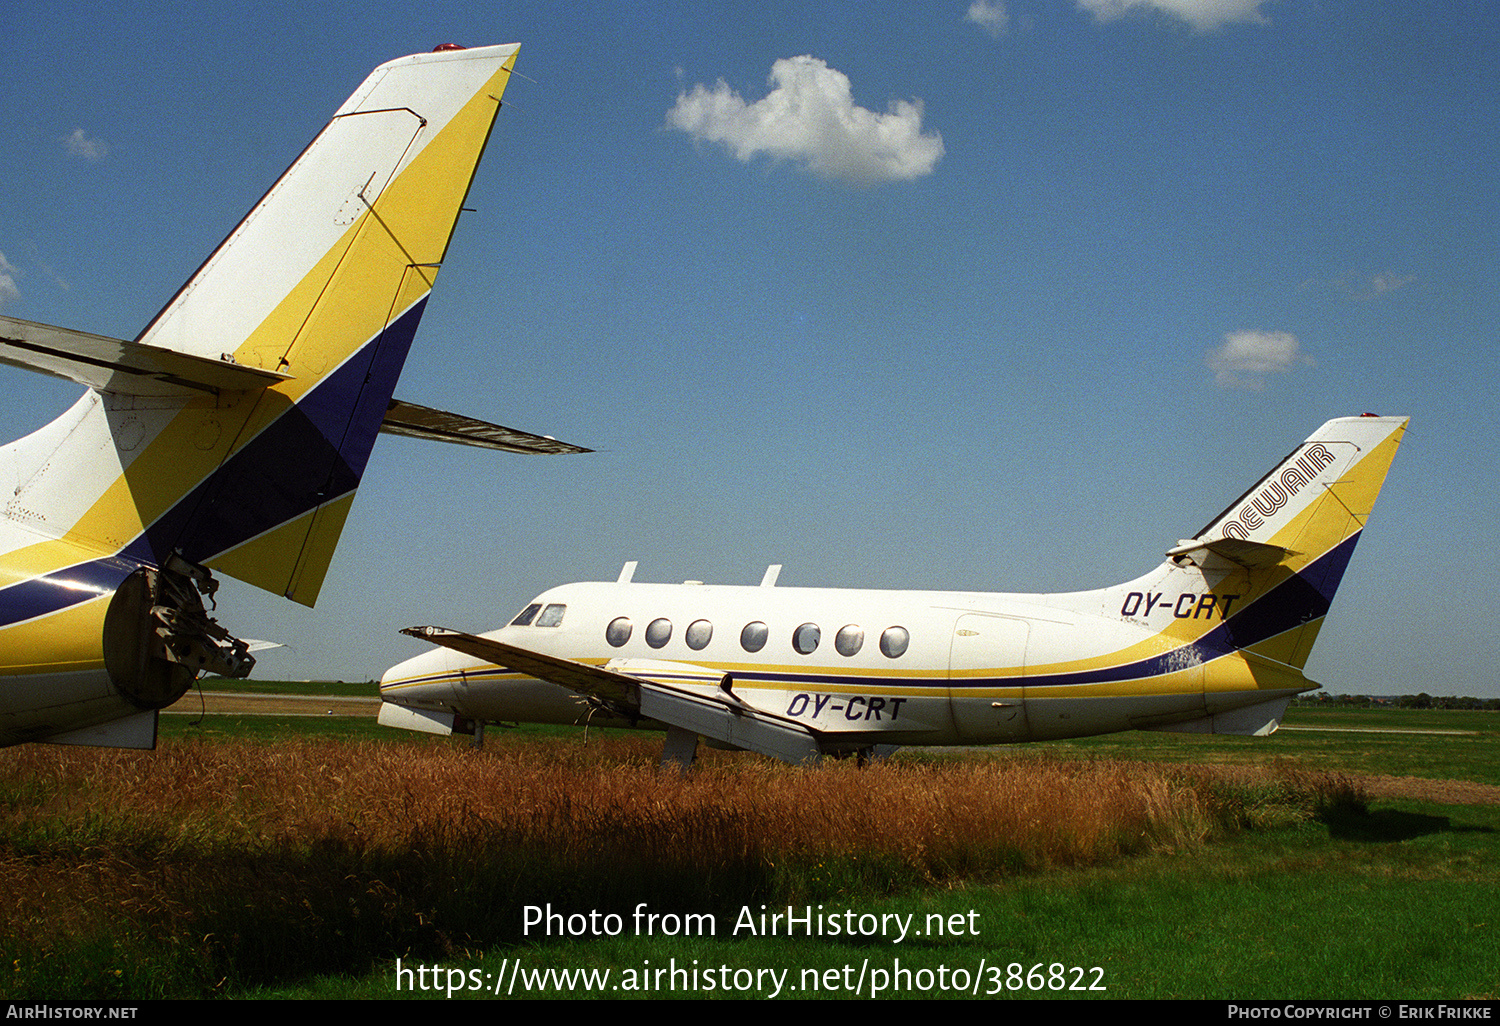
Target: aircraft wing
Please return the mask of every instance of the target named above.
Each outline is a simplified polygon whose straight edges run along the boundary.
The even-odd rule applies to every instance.
[[[216,360],[150,345],[0,316],[0,362],[74,381],[90,388],[140,395],[179,395],[188,390],[212,392],[259,389],[289,379],[288,375],[223,360]]]
[[[600,700],[621,715],[657,721],[668,726],[794,763],[817,761],[822,755],[817,733],[799,721],[750,706],[733,693],[729,676],[705,670],[696,677],[704,683],[718,682],[718,691],[708,694],[673,686],[654,676],[651,670],[671,668],[671,677],[681,680],[690,664],[641,663],[639,675],[540,653],[491,639],[431,626],[406,628],[402,632]]]
[[[591,695],[601,699],[623,715],[639,715],[639,689],[642,679],[593,665],[536,652],[491,639],[434,626],[404,628],[401,633],[437,644],[585,695]]]
[[[541,436],[392,398],[380,430],[384,433],[468,445],[521,454],[562,454],[585,453],[592,450],[557,440],[548,436]]]

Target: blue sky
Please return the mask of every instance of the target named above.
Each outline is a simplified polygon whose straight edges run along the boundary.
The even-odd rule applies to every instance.
[[[959,0],[949,3],[682,5],[665,14],[624,3],[449,5],[414,16],[411,4],[13,5],[0,14],[8,58],[0,199],[0,313],[132,338],[377,63],[442,42],[523,44],[514,82],[397,395],[595,447],[591,456],[523,458],[385,437],[376,450],[318,608],[309,611],[229,580],[220,593],[221,619],[236,633],[286,642],[261,658],[260,676],[367,678],[424,647],[395,633],[413,623],[487,630],[550,584],[615,577],[622,561],[640,559],[639,580],[753,583],[776,561],[783,585],[1055,591],[1110,585],[1146,571],[1329,417],[1373,411],[1414,421],[1307,671],[1333,691],[1497,695],[1493,532],[1478,510],[1497,508],[1497,199],[1500,9],[1491,4],[1264,0]],[[57,415],[76,388],[3,368],[2,437],[15,438]]]

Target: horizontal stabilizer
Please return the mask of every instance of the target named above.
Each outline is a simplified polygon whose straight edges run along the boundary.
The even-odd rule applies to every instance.
[[[179,395],[192,392],[246,391],[263,388],[288,379],[289,375],[238,364],[229,359],[217,360],[149,345],[0,316],[0,363],[61,377],[93,389],[135,395]]]
[[[1211,555],[1248,569],[1260,569],[1277,565],[1296,553],[1277,545],[1234,538],[1221,538],[1208,541],[1186,540],[1166,552],[1169,559],[1185,556],[1198,566],[1206,566]]]
[[[563,454],[586,453],[592,450],[557,440],[549,436],[540,436],[461,415],[392,399],[380,428],[382,433],[467,445],[519,454]]]

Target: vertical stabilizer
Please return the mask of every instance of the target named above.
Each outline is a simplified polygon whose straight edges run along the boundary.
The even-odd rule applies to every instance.
[[[1209,639],[1232,650],[1242,650],[1300,672],[1305,665],[1318,632],[1376,500],[1408,423],[1408,418],[1364,416],[1329,421],[1196,535],[1167,553],[1178,566],[1200,574],[1212,585],[1194,609],[1217,610],[1221,626]]]
[[[375,71],[271,190],[145,330],[141,343],[289,375],[288,380],[256,392],[196,400],[131,464],[131,493],[147,498],[142,521],[149,547],[159,560],[171,551],[306,604],[315,600],[501,102],[517,46],[426,53],[390,62]],[[176,484],[184,451],[195,464],[213,463],[187,490],[171,495],[160,483]]]

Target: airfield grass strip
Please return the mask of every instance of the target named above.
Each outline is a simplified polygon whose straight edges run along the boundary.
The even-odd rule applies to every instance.
[[[153,754],[26,745],[0,754],[0,997],[193,996],[323,973],[357,971],[394,956],[445,957],[521,940],[521,907],[549,903],[560,912],[630,912],[644,900],[654,912],[725,912],[751,902],[802,902],[1000,879],[1016,874],[1099,864],[1140,852],[1191,849],[1228,832],[1310,818],[1321,811],[1363,802],[1355,787],[1339,776],[1244,768],[1161,767],[1104,760],[998,759],[972,763],[912,760],[860,769],[849,763],[806,769],[714,752],[686,777],[655,769],[653,740],[629,735],[577,743],[526,742],[476,751],[437,744],[204,741],[169,743]]]

